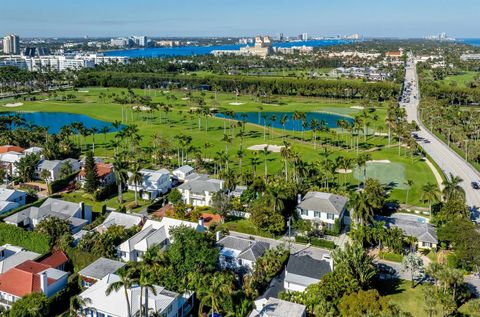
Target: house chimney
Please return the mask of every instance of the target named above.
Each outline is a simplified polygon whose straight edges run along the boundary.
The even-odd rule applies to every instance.
[[[199,227],[200,225],[203,229],[204,227],[204,218],[202,217],[200,217],[198,221]]]
[[[84,202],[80,202],[79,205],[79,206],[81,209],[81,218],[84,219],[85,219],[85,206]]]
[[[322,256],[322,260],[323,260],[329,263],[330,267],[332,271],[334,270],[334,266],[333,259],[329,254],[325,254]]]
[[[216,241],[218,242],[221,238],[221,233],[222,232],[218,231],[216,233]]]
[[[45,271],[41,273],[40,274],[40,286],[42,293],[43,293],[48,296],[48,277],[46,272]]]
[[[302,200],[302,196],[303,195],[299,194],[297,196],[297,204],[300,204]]]

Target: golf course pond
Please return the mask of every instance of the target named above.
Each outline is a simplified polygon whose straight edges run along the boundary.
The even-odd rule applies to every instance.
[[[78,122],[83,123],[84,126],[89,129],[95,128],[101,130],[106,127],[110,131],[114,131],[112,123],[92,118],[86,115],[61,112],[12,112],[0,112],[0,116],[17,115],[25,120],[25,124],[46,127],[49,133],[54,134],[58,133],[63,126]]]
[[[336,114],[320,112],[305,112],[305,120],[301,119],[293,119],[295,113],[291,112],[236,112],[233,117],[220,113],[216,114],[216,117],[221,118],[235,119],[241,121],[245,120],[247,122],[260,125],[267,125],[274,128],[299,131],[301,130],[304,122],[307,124],[302,129],[306,131],[311,130],[311,122],[315,119],[318,125],[322,123],[329,128],[337,128],[337,121],[344,120],[350,123],[353,122],[353,118]],[[285,117],[286,120],[283,126],[283,123],[282,117]]]

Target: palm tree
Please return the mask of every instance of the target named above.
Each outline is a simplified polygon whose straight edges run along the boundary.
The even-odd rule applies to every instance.
[[[406,201],[406,205],[408,205],[409,192],[414,183],[414,181],[410,179],[409,179],[403,184],[407,186]]]
[[[141,172],[141,167],[140,162],[136,161],[131,165],[130,170],[131,175],[130,176],[129,181],[134,183],[135,191],[135,206],[138,206],[138,187],[139,183],[143,180],[143,175]]]
[[[244,153],[243,149],[239,149],[237,152],[237,156],[239,160],[239,164],[240,172],[243,172],[243,159],[245,152]]]
[[[438,201],[439,201],[440,197],[440,193],[437,185],[436,185],[432,183],[428,183],[422,186],[422,197],[421,195],[422,200],[427,201],[428,201],[429,205],[429,210],[431,214],[432,211],[432,206],[433,202]]]
[[[288,159],[290,158],[291,152],[290,144],[285,141],[284,140],[284,145],[281,149],[281,156],[283,157],[284,161],[284,167],[285,177],[285,181],[288,181]]]
[[[267,161],[267,157],[269,154],[270,153],[268,149],[268,146],[265,146],[262,152],[264,156],[264,175],[266,179],[268,176],[268,170]]]
[[[256,177],[256,173],[257,167],[259,164],[259,160],[257,152],[254,152],[254,156],[250,158],[250,161],[251,163],[254,176],[255,177]]]
[[[144,311],[144,316],[147,317],[149,316],[149,312],[148,303],[149,292],[156,296],[157,292],[148,266],[142,266],[140,272],[140,276],[138,280],[138,284],[140,287],[140,307],[141,305],[140,314],[141,316]],[[144,303],[142,303],[143,299],[144,295]],[[144,294],[145,291],[145,296]]]
[[[113,166],[116,183],[118,187],[118,198],[119,204],[123,204],[123,187],[126,181],[127,181],[128,173],[127,175],[128,167],[128,163],[124,160],[118,155],[117,154],[114,158]]]
[[[51,177],[50,171],[49,171],[46,169],[42,169],[40,173],[40,178],[45,181],[45,182],[47,186],[48,192],[50,195],[50,190],[48,185],[50,177]]]
[[[78,295],[77,295],[70,298],[70,314],[72,317],[76,317],[80,316],[83,317],[87,317],[87,315],[84,311],[83,308],[85,307],[92,302],[90,298],[83,298]]]
[[[285,114],[283,114],[280,119],[280,124],[282,125],[283,131],[283,138],[285,138],[285,127],[286,123],[288,120],[288,116]]]
[[[131,306],[128,291],[133,285],[133,280],[130,275],[125,269],[122,269],[117,272],[119,279],[119,281],[114,282],[108,285],[108,286],[105,292],[106,296],[109,296],[113,291],[117,292],[122,288],[123,288],[126,301],[127,305],[127,317],[131,317],[132,313],[131,312]]]
[[[351,202],[351,206],[353,210],[353,214],[355,219],[355,222],[363,225],[370,222],[373,219],[375,207],[371,203],[368,194],[364,191],[358,191],[360,192],[355,192],[352,196]]]
[[[223,311],[227,303],[231,301],[234,288],[234,280],[233,275],[223,272],[216,272],[212,274],[206,275],[203,279],[203,283],[201,283],[201,287],[198,291],[198,296],[200,300],[199,309],[199,317],[203,316],[203,310],[206,305],[211,308],[207,315],[210,316]]]
[[[443,195],[445,200],[449,200],[453,198],[465,199],[465,190],[459,185],[464,181],[461,178],[450,173],[450,174],[446,181],[443,182],[444,188],[442,192]]]

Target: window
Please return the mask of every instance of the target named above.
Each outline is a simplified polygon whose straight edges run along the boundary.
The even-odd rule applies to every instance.
[[[317,218],[321,218],[321,212],[315,211],[314,213],[314,217]]]
[[[298,210],[300,210],[300,214],[303,216],[308,216],[308,210],[300,209]]]
[[[425,247],[431,248],[432,246],[432,244],[427,242],[422,242],[422,246]]]
[[[327,213],[327,219],[330,220],[334,220],[335,219],[335,215],[330,213]]]
[[[326,226],[328,230],[333,230],[334,229],[334,225],[330,223],[326,223]]]

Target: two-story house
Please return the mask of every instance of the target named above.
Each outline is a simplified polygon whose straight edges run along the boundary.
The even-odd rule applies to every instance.
[[[299,199],[297,207],[297,211],[301,219],[314,221],[318,223],[322,226],[326,226],[327,229],[332,230],[335,225],[335,221],[338,221],[340,226],[342,224],[343,218],[347,207],[348,199],[342,196],[330,193],[320,192],[308,192],[304,197]]]
[[[79,295],[84,301],[82,309],[84,315],[91,317],[102,317],[111,316],[122,317],[137,316],[141,315],[140,307],[147,304],[146,309],[157,316],[168,317],[183,317],[189,314],[194,304],[194,294],[188,292],[183,294],[179,294],[168,290],[160,286],[153,286],[156,292],[148,291],[136,284],[129,287],[125,290],[123,288],[114,290],[107,295],[106,291],[112,283],[120,281],[119,275],[109,274],[99,281],[92,285]],[[128,310],[126,295],[130,304],[130,313]]]
[[[224,189],[224,181],[217,179],[211,179],[206,175],[200,175],[195,173],[188,176],[183,184],[178,187],[178,190],[181,192],[183,201],[187,204],[194,206],[211,206],[212,200],[214,195],[220,191]]]
[[[252,240],[234,236],[228,235],[218,241],[216,245],[220,247],[220,258],[219,256],[220,267],[229,269],[235,271],[239,271],[243,270],[248,271],[252,270],[255,263],[270,247],[269,243]]]
[[[98,178],[100,185],[100,187],[105,187],[109,185],[115,184],[116,180],[114,171],[112,166],[113,165],[100,162],[95,163],[97,171]],[[77,180],[83,188],[85,185],[85,180],[86,174],[85,169],[83,166],[80,172],[77,177]]]
[[[161,195],[165,194],[172,188],[172,184],[169,171],[165,169],[161,169],[156,171],[147,169],[143,169],[139,171],[143,177],[142,181],[138,185],[131,181],[128,182],[128,190],[134,191],[136,185],[138,190],[140,193],[142,198],[146,200],[151,200],[156,198]]]
[[[67,175],[62,175],[62,168],[67,165],[69,165],[71,173],[78,172],[81,168],[81,163],[79,160],[70,158],[63,160],[49,160],[41,159],[37,165],[35,171],[35,176],[37,179],[41,179],[41,174],[43,170],[48,171],[50,175],[49,177],[49,181],[55,181]]]
[[[118,257],[127,262],[130,261],[141,261],[144,253],[150,248],[154,246],[158,246],[163,250],[165,250],[171,242],[171,229],[181,226],[186,226],[201,232],[205,230],[203,223],[203,219],[196,223],[174,219],[166,217],[163,217],[161,221],[147,220],[143,226],[142,230],[117,247]]]
[[[0,215],[4,213],[8,212],[25,205],[26,203],[26,196],[27,196],[26,192],[12,189],[0,188]]]

